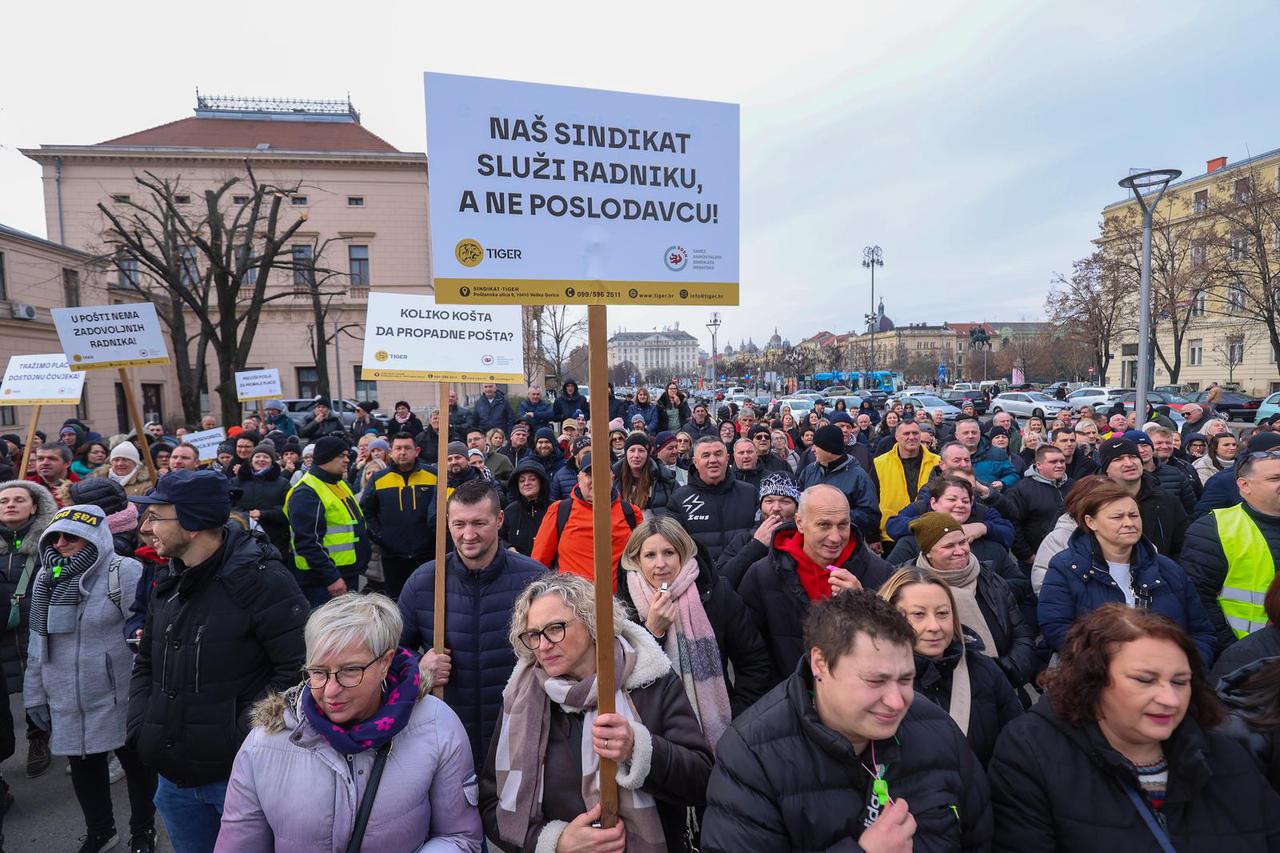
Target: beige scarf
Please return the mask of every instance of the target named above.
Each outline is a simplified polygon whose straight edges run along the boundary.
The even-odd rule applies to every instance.
[[[958,612],[958,624],[954,627],[958,635],[962,626],[970,628],[983,643],[985,654],[990,657],[999,657],[993,636],[977,602],[976,589],[981,566],[976,557],[970,552],[968,565],[958,570],[939,570],[930,564],[925,553],[921,552],[917,557],[916,566],[930,571],[948,583],[952,590]]]

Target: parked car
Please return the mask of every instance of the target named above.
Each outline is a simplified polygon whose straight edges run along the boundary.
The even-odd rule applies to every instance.
[[[917,413],[924,411],[941,410],[945,421],[951,421],[963,413],[960,409],[938,396],[929,394],[901,394],[892,399],[905,405],[910,404],[915,408]]]
[[[1157,385],[1151,390],[1172,394],[1179,396],[1185,397],[1189,399],[1194,396],[1196,392],[1183,385]]]
[[[1017,416],[1045,418],[1048,414],[1056,412],[1064,406],[1064,402],[1056,399],[1040,392],[1032,391],[1002,392],[992,400],[990,410],[993,414],[1004,411]]]
[[[1126,394],[1135,390],[1128,388],[1097,386],[1087,386],[1069,394],[1066,401],[1073,411],[1078,412],[1081,407],[1086,405],[1091,406],[1095,409],[1104,409],[1109,407]]]
[[[1174,394],[1157,390],[1153,390],[1148,393],[1148,400],[1155,406],[1167,405],[1172,411],[1181,411],[1183,406],[1191,403],[1187,398]],[[1133,409],[1136,399],[1136,392],[1130,392],[1119,399],[1127,409]]]
[[[970,391],[956,390],[946,391],[941,396],[943,400],[958,408],[962,408],[965,403],[971,404],[974,408],[975,413],[980,416],[986,414],[988,406],[985,396],[975,390]]]
[[[1229,420],[1236,421],[1253,422],[1262,403],[1262,398],[1256,397],[1233,391],[1224,391],[1215,406],[1218,412],[1227,414]],[[1191,401],[1203,404],[1207,402],[1208,391],[1201,391]]]
[[[1259,406],[1255,420],[1255,423],[1260,424],[1273,415],[1280,413],[1280,392],[1276,392],[1265,398]]]
[[[802,420],[814,407],[814,399],[805,397],[793,397],[784,397],[777,401],[777,408],[778,416],[781,417],[782,410],[784,406],[789,407],[794,417],[798,420]]]
[[[320,398],[289,398],[282,401],[286,408],[286,415],[300,427],[313,412],[314,407]],[[356,402],[344,399],[340,400],[335,398],[330,401],[330,410],[340,418],[344,426],[349,427],[354,423]],[[373,417],[385,426],[389,422],[390,417],[379,412],[374,412]]]
[[[886,392],[879,388],[865,388],[858,391],[859,395],[869,400],[874,408],[882,411],[885,407],[889,396]]]
[[[847,386],[841,385],[832,385],[823,388],[821,392],[824,397],[828,397],[846,395],[852,392],[850,390]]]
[[[828,412],[834,410],[838,400],[843,400],[847,409],[851,414],[856,412],[862,401],[862,396],[851,394],[847,393],[824,397]]]

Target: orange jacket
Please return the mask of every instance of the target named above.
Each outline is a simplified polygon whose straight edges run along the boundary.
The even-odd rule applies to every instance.
[[[573,500],[573,508],[561,534],[557,529],[559,501],[552,503],[545,512],[533,545],[531,557],[546,566],[558,566],[558,570],[575,574],[594,581],[594,566],[592,504],[582,498],[579,490],[575,485],[571,497],[564,500]],[[615,493],[611,508],[613,584],[616,593],[618,578],[617,566],[632,530],[622,510],[621,500]],[[642,510],[632,505],[637,524],[644,519]]]

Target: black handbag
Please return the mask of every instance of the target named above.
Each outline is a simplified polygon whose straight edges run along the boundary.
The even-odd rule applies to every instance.
[[[356,816],[352,835],[346,848],[346,853],[360,853],[370,815],[388,755],[391,750],[393,741],[389,741],[377,749],[367,785],[360,802]]]

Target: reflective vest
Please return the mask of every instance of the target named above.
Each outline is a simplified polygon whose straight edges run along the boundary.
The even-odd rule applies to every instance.
[[[903,510],[913,500],[907,486],[905,469],[896,445],[888,451],[874,458],[873,463],[879,486],[879,496],[881,515],[880,528],[882,537],[888,539],[886,528],[888,520]],[[941,458],[922,445],[921,450],[922,457],[916,484],[916,491],[928,481],[931,473]]]
[[[1213,510],[1219,538],[1228,566],[1228,572],[1218,599],[1226,619],[1238,640],[1265,626],[1268,620],[1264,607],[1265,595],[1276,574],[1276,566],[1263,533],[1252,519],[1245,513],[1242,503],[1229,508]]]
[[[356,517],[353,513],[360,513],[353,494],[344,480],[334,484],[328,484],[308,472],[287,492],[284,510],[287,519],[288,515],[289,500],[296,489],[306,486],[316,493],[323,505],[326,527],[321,543],[336,567],[340,570],[344,567],[353,565],[357,562],[356,543]],[[295,550],[295,567],[302,572],[312,569],[304,556]],[[293,535],[291,527],[291,544],[293,544]]]

